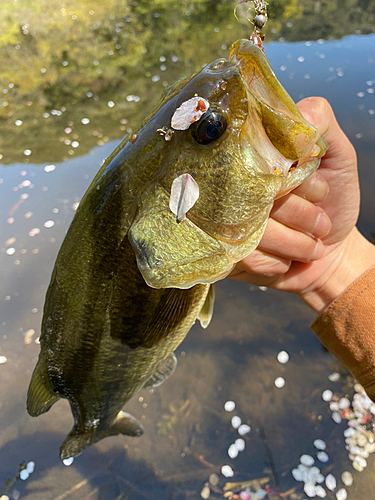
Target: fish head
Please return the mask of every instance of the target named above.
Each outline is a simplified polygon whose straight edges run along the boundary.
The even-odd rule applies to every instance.
[[[216,60],[166,94],[152,123],[165,133],[162,152],[158,151],[157,168],[154,180],[142,196],[138,214],[128,234],[136,255],[138,267],[148,285],[155,288],[172,287],[187,288],[199,283],[211,283],[228,275],[235,264],[255,249],[261,238],[274,200],[296,187],[317,169],[327,146],[317,130],[304,119],[293,101],[277,79],[261,49],[248,40],[239,40],[230,48],[229,58]]]

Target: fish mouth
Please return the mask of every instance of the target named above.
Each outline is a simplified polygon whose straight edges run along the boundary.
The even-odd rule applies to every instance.
[[[239,40],[230,47],[229,58],[232,63],[238,67],[247,93],[248,105],[248,116],[242,131],[242,146],[250,167],[252,171],[256,170],[281,176],[296,175],[295,171],[311,169],[311,173],[318,167],[320,158],[324,155],[328,147],[316,128],[305,120],[292,99],[279,82],[262,50],[249,40]]]

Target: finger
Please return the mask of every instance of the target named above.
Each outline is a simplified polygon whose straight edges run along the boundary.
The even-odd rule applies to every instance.
[[[323,176],[317,171],[306,179],[302,184],[291,192],[313,203],[318,203],[322,202],[327,198],[329,191],[329,186],[327,182]]]
[[[297,105],[299,109],[304,116],[306,120],[313,124],[317,128],[319,132],[327,142],[329,147],[325,156],[325,160],[333,159],[336,165],[341,169],[355,161],[356,155],[354,148],[338,124],[330,104],[325,99],[318,97],[311,97],[301,100]]]
[[[258,249],[256,249],[247,257],[238,263],[235,268],[229,276],[233,279],[253,284],[259,286],[270,286],[275,281],[288,272],[291,264],[291,260],[284,259],[267,253]]]
[[[250,274],[261,275],[264,277],[272,278],[286,273],[289,269],[291,264],[291,260],[273,255],[259,249],[255,249],[249,256],[238,262],[234,270],[231,272],[230,277],[237,279],[240,274]]]
[[[268,222],[266,229],[258,248],[268,253],[281,258],[303,262],[308,262],[321,258],[324,253],[324,246],[321,240],[313,238],[293,229],[287,227],[271,218]]]
[[[320,205],[333,222],[333,227],[326,241],[333,245],[346,237],[356,223],[358,217],[360,200],[358,175],[355,150],[339,126],[332,110],[327,101],[321,98],[314,97],[305,99],[298,104],[301,111],[308,121],[315,125],[328,144],[328,150],[322,160],[319,171],[329,184],[330,190],[327,199]]]
[[[291,193],[276,201],[270,215],[273,219],[290,228],[294,229],[310,236],[314,236],[317,238],[321,238],[328,234],[331,228],[331,221],[321,208],[295,194]]]

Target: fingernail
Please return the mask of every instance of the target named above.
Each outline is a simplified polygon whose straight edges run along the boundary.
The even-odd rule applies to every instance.
[[[315,178],[310,184],[304,196],[307,200],[313,203],[323,202],[327,197],[329,192],[329,188],[328,183],[324,180],[320,178]]]
[[[323,257],[325,249],[324,244],[319,240],[317,240],[316,243],[313,254],[311,256],[309,261],[318,260]]]
[[[321,238],[325,236],[330,232],[331,226],[331,222],[329,218],[325,213],[326,212],[321,212],[318,216],[318,217],[314,226],[311,232],[311,233],[314,237]]]

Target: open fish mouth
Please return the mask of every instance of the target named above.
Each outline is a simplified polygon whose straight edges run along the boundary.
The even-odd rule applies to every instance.
[[[247,92],[249,112],[242,134],[242,148],[252,171],[260,171],[286,177],[290,174],[295,175],[295,171],[308,168],[316,169],[319,164],[317,160],[323,156],[327,149],[327,144],[316,129],[304,119],[294,102],[277,79],[263,52],[249,40],[239,40],[232,45],[229,51],[229,57],[232,63],[238,67]]]

